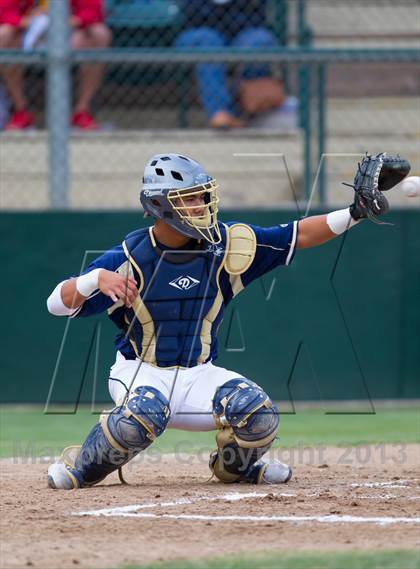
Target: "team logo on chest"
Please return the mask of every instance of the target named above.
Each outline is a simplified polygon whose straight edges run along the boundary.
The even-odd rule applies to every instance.
[[[196,286],[200,283],[200,281],[190,276],[186,275],[187,276],[180,276],[175,279],[169,283],[172,286],[180,290],[188,290]]]
[[[206,251],[213,254],[218,257],[222,255],[224,253],[224,249],[220,246],[215,244],[211,244],[207,247]]]

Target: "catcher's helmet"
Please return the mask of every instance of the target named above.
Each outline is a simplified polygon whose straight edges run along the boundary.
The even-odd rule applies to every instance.
[[[218,199],[216,194],[217,186],[216,182],[199,163],[192,159],[182,155],[172,153],[170,154],[159,154],[152,157],[145,166],[142,189],[140,193],[140,201],[145,211],[153,217],[163,220],[184,235],[197,239],[203,238],[213,244],[221,241],[220,231],[217,223]],[[204,200],[202,215],[194,215],[198,206],[188,206],[183,203],[183,198],[189,198],[203,194]]]

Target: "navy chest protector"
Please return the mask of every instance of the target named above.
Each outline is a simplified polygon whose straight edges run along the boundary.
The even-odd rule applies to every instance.
[[[221,284],[221,278],[234,278],[249,267],[255,255],[256,244],[255,235],[251,228],[243,224],[237,224],[230,227],[220,224],[222,240],[216,247],[205,244],[204,248],[191,251],[180,250],[160,251],[154,239],[152,231],[139,230],[129,235],[122,244],[129,264],[129,271],[136,279],[139,286],[139,295],[132,308],[124,310],[124,329],[137,357],[148,363],[161,367],[191,367],[215,358],[217,354],[217,344],[216,333],[223,317],[224,299]]]

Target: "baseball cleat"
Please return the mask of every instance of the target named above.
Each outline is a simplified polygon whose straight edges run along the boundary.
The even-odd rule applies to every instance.
[[[61,489],[70,490],[76,488],[74,476],[72,476],[63,462],[58,462],[51,465],[48,469],[48,486],[53,489]]]
[[[71,467],[74,466],[75,458],[80,447],[76,446],[71,447],[67,447],[63,452],[59,460],[48,467],[48,476],[47,478],[48,486],[53,489],[62,489],[69,490],[79,488],[80,484],[76,474],[75,469]]]
[[[271,463],[264,464],[259,475],[259,484],[274,484],[287,483],[291,478],[293,473],[292,468],[288,465],[279,461],[275,461]]]
[[[283,484],[289,482],[293,472],[290,466],[277,460],[270,462],[265,462],[264,460],[260,460],[251,467],[246,474],[241,477],[240,481],[256,484]]]

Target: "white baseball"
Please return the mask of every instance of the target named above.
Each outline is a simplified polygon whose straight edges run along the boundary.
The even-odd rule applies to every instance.
[[[404,179],[399,185],[401,190],[404,192],[405,196],[411,198],[420,196],[420,176],[411,176]]]

